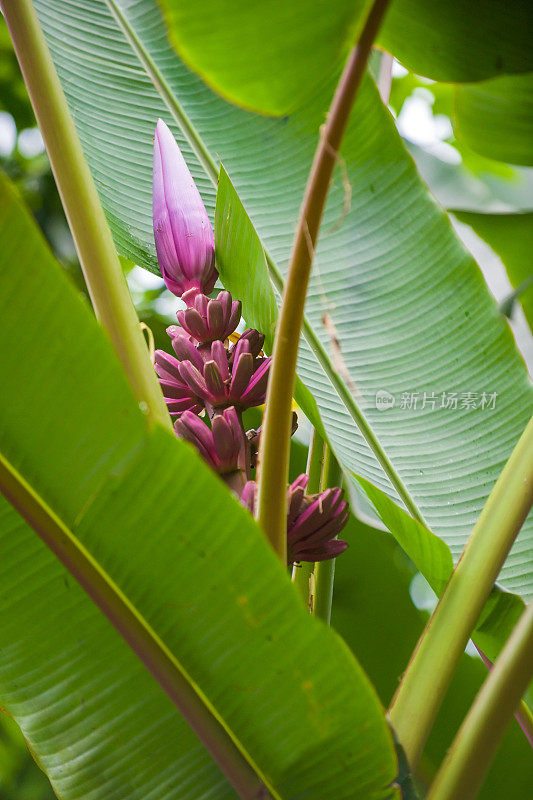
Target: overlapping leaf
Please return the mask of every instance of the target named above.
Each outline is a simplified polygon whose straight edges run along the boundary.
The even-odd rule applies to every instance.
[[[503,76],[475,84],[460,86],[456,91],[453,119],[456,136],[476,152],[484,156],[513,164],[529,166],[533,166],[533,72],[522,76]]]
[[[277,115],[288,113],[303,102],[319,84],[329,77],[359,33],[370,5],[370,0],[314,0],[312,8],[306,0],[264,0],[260,3],[251,3],[246,0],[204,0],[200,14],[197,5],[181,0],[160,0],[169,29],[171,41],[183,60],[222,95],[246,108]],[[313,69],[309,69],[309,53],[313,56]]]
[[[528,0],[477,0],[471,3],[460,0],[433,0],[429,3],[424,0],[393,0],[381,31],[378,41],[407,67],[417,73],[439,81],[463,82],[480,80],[505,73],[522,73],[533,69],[533,56],[530,44],[530,31],[533,24],[533,9]]]
[[[306,311],[319,347],[302,346],[298,373],[315,397],[329,437],[342,464],[394,496],[391,485],[331,384],[331,375],[342,369],[348,404],[355,397],[366,424],[389,461],[399,484],[429,525],[458,555],[493,483],[525,425],[531,406],[531,393],[522,360],[475,263],[456,238],[444,213],[433,201],[419,177],[369,79],[365,81],[356,104],[327,207]],[[166,39],[164,25],[151,0],[107,1],[116,18],[102,1],[36,2],[120,251],[137,262],[155,270],[151,229],[151,151],[154,120],[162,114],[171,122],[165,100],[177,116],[191,123],[208,151],[221,157],[241,200],[272,257],[284,271],[308,169],[333,86],[323,88],[302,110],[282,120],[265,119],[235,108],[218,98],[177,60]],[[502,585],[526,596],[533,590],[531,528],[525,527],[502,573]],[[209,207],[213,209],[214,191],[180,131],[174,127]],[[389,391],[396,404],[383,411],[376,407],[376,392]],[[235,262],[235,273],[251,267]]]

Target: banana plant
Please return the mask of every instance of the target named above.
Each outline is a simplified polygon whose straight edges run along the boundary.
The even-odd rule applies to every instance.
[[[455,84],[458,137],[493,158],[531,164],[528,106],[533,60],[526,33],[532,16],[527,3],[480,2],[472,19],[460,3],[374,0],[248,4],[240,0],[206,0],[201,11],[180,0],[0,0],[72,233],[92,307],[76,291],[7,177],[0,177],[1,286],[0,511],[0,705],[14,718],[58,798],[349,800],[496,798],[487,769],[515,715],[513,772],[529,780],[523,750],[533,743],[533,718],[526,697],[533,672],[533,523],[533,449],[532,392],[523,359],[475,261],[457,238],[446,212],[434,200],[400,138],[368,66],[375,45],[430,79]],[[360,574],[348,559],[362,529],[356,518],[362,501],[395,542],[384,554],[377,529],[369,538],[369,552],[392,582],[399,578],[392,552],[425,578],[440,600],[402,668],[395,693],[385,699],[367,667],[368,649],[335,631],[335,571],[349,562],[344,614],[352,622],[361,614]],[[478,650],[487,677],[442,764],[425,769],[447,691],[460,670],[469,638]],[[131,299],[119,256],[162,276],[175,304],[177,323],[168,326],[168,348],[150,351]],[[305,417],[313,428],[305,471],[294,469],[300,447],[290,439]],[[257,427],[249,427],[253,408],[263,410]],[[389,660],[386,640],[378,660]],[[393,629],[409,629],[401,616]]]

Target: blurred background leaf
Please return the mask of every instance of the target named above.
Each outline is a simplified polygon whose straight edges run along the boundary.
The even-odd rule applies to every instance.
[[[514,300],[519,299],[531,328],[533,328],[533,213],[511,214],[486,214],[464,211],[455,211],[453,216],[471,227],[484,240],[501,259],[506,268],[509,279],[515,291],[511,293],[506,303],[505,314],[512,317]]]
[[[533,53],[531,47],[531,31],[533,23],[533,7],[528,0],[479,0],[472,2],[457,0],[393,0],[377,41],[404,65],[415,72],[438,81],[470,82],[505,73],[522,73],[533,69]]]
[[[515,76],[504,76],[474,84],[458,86],[456,90],[453,120],[457,138],[462,140],[474,151],[489,158],[518,165],[533,166],[533,72],[525,75]]]
[[[395,62],[389,104],[400,132],[404,137],[422,176],[439,202],[453,214],[452,218],[462,222],[457,231],[477,259],[484,272],[485,277],[503,312],[510,318],[516,340],[530,368],[533,363],[533,351],[530,332],[532,292],[530,285],[533,274],[532,247],[533,169],[499,161],[476,152],[452,126],[456,94],[508,80],[502,79],[464,86],[434,82],[411,73]],[[519,136],[520,126],[515,126],[511,134],[526,148],[530,147],[533,134],[527,127],[522,130],[523,136]],[[532,97],[528,90],[526,107],[530,111],[516,110],[531,124]],[[530,75],[514,77],[510,81],[529,86]],[[505,147],[506,132],[502,126],[501,141]],[[500,124],[506,126],[505,119],[496,114]],[[479,247],[480,238],[490,247]],[[499,267],[500,261],[506,272],[505,277]],[[477,120],[476,125],[480,126],[483,120]]]
[[[27,128],[36,127],[35,118],[27,92],[19,70],[17,59],[13,50],[9,33],[2,16],[0,20],[0,110],[9,113],[17,121],[21,128]]]
[[[38,766],[29,753],[28,747],[18,726],[14,720],[0,710],[0,800],[53,800],[55,796],[46,775]]]

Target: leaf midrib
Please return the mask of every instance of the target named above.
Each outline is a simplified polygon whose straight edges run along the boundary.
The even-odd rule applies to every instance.
[[[377,436],[353,397],[345,382],[334,367],[324,347],[313,330],[308,318],[304,316],[302,331],[305,339],[351,417],[361,433],[389,481],[411,515],[423,525],[428,526],[420,510],[388,457]],[[175,96],[167,82],[115,0],[106,0],[107,5],[143,66],[154,87],[166,104],[216,190],[219,172],[215,162],[199,134]],[[262,241],[270,278],[277,291],[282,295],[284,288],[284,281],[278,268]]]

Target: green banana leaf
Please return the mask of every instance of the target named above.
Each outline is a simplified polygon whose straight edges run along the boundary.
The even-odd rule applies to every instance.
[[[371,4],[370,0],[315,0],[311,9],[307,0],[293,0],[290,4],[280,0],[264,0],[260,3],[251,3],[246,0],[203,0],[200,14],[196,5],[179,0],[161,0],[161,6],[169,29],[170,39],[183,61],[224,97],[246,108],[275,115],[285,114],[302,104],[319,84],[329,77],[346,55],[351,43],[357,40]],[[313,53],[313,69],[309,70],[309,55]]]

